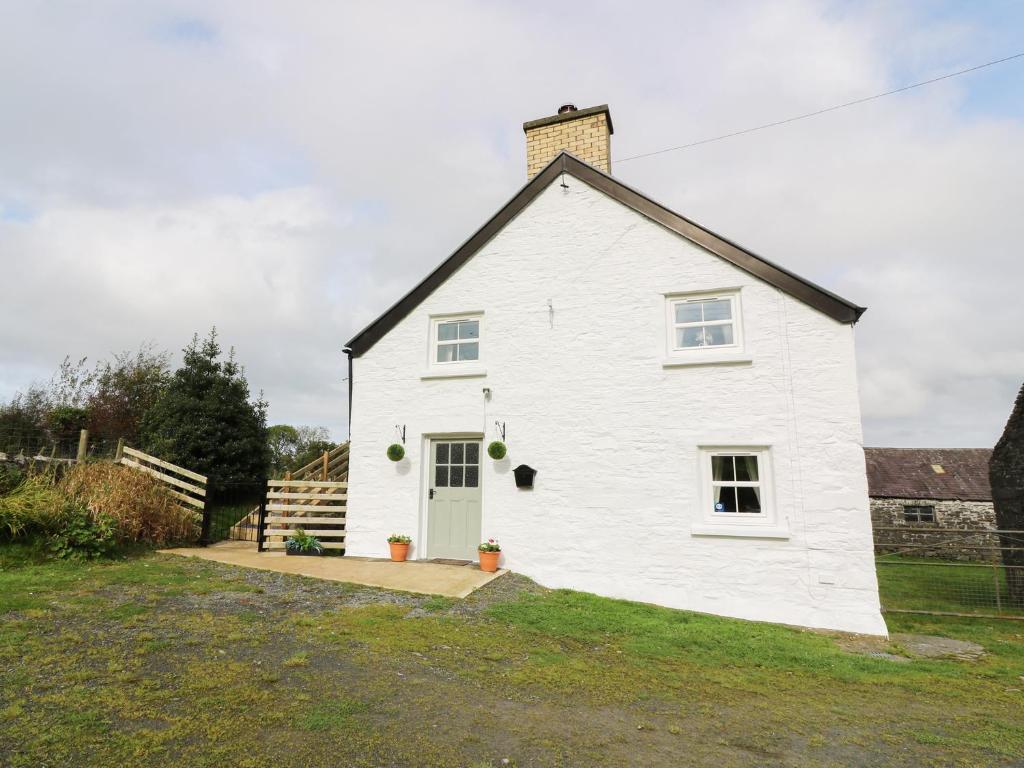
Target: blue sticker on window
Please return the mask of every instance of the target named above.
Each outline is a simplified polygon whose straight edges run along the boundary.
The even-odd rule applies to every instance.
[[[719,502],[715,503],[715,511],[717,512],[721,512],[725,510],[725,506],[723,502]]]

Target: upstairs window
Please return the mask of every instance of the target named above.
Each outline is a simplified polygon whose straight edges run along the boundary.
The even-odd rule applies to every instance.
[[[432,342],[431,359],[432,363],[441,365],[464,362],[477,362],[480,358],[480,346],[481,316],[476,316],[434,319],[432,326]]]
[[[737,293],[724,293],[669,297],[669,335],[668,344],[670,352],[678,353],[704,349],[734,349],[740,347],[739,302]]]
[[[932,523],[936,522],[935,508],[931,505],[904,505],[904,520],[908,522],[915,522]]]

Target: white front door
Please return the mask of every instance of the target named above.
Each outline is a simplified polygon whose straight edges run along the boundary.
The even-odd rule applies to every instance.
[[[481,502],[480,469],[481,440],[431,440],[430,463],[428,481],[428,520],[427,553],[429,557],[472,560],[477,559],[477,547],[481,540]]]

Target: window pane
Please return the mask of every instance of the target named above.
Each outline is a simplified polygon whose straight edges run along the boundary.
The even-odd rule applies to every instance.
[[[435,487],[448,487],[448,466],[437,466],[435,469]]]
[[[456,360],[457,344],[439,344],[437,348],[437,362],[452,362]]]
[[[676,329],[676,348],[693,348],[710,346],[733,345],[733,329],[731,324],[714,326],[681,328]]]
[[[757,456],[735,456],[736,476],[736,480],[741,481],[758,481],[758,460]]]
[[[921,505],[909,505],[904,507],[904,520],[911,522],[935,522],[935,511],[933,506]]]
[[[445,464],[449,463],[449,443],[436,443],[436,464]]]
[[[465,443],[465,464],[479,464],[479,452],[480,446],[476,443]]]
[[[701,302],[682,302],[675,305],[675,323],[681,323],[700,322],[702,319]]]
[[[472,343],[458,344],[459,352],[459,361],[478,360],[478,343]]]
[[[726,325],[710,326],[704,328],[704,345],[708,346],[729,345],[733,343],[733,329],[731,323]]]
[[[736,512],[736,489],[730,485],[725,487],[714,487],[715,512],[720,513],[729,513]]]
[[[704,346],[704,329],[700,327],[691,328],[676,329],[676,346],[679,348],[692,348]]]
[[[443,323],[439,323],[437,327],[437,338],[439,341],[454,340],[457,338],[458,326],[459,324],[455,322],[447,322]]]
[[[462,464],[464,455],[464,443],[451,443],[451,464]]]
[[[458,323],[458,339],[475,339],[479,338],[479,321],[474,320],[470,321],[462,321]]]
[[[465,466],[465,487],[470,487],[474,488],[478,486],[479,478],[479,466]]]
[[[727,299],[725,300],[716,300],[703,302],[703,317],[704,321],[724,320],[731,319],[731,301]]]
[[[720,456],[716,455],[711,457],[712,463],[712,479],[715,481],[735,481],[734,465],[732,456]]]
[[[761,513],[760,494],[760,489],[755,487],[738,487],[736,490],[738,501],[738,511],[742,513]]]
[[[463,483],[463,466],[450,466],[450,487],[462,487]]]

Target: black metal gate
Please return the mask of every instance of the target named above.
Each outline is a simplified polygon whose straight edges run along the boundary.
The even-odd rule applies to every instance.
[[[201,543],[206,545],[229,539],[256,542],[260,511],[266,500],[267,483],[265,479],[255,481],[232,483],[218,483],[211,480],[208,487],[202,526]]]

